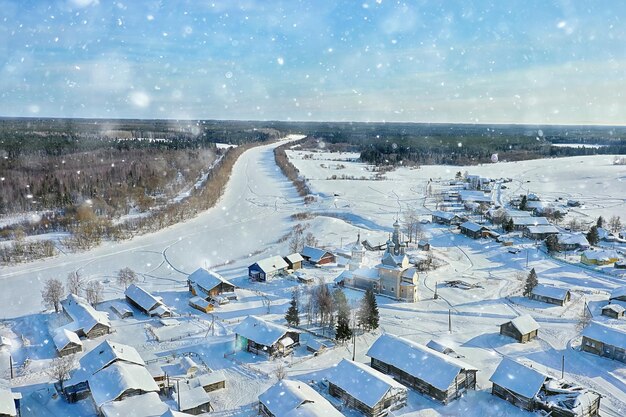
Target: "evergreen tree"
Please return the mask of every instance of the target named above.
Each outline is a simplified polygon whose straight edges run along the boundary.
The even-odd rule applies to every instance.
[[[514,223],[512,218],[511,217],[508,221],[503,224],[503,228],[505,232],[509,233],[513,231],[514,229]]]
[[[379,324],[379,313],[375,295],[372,289],[368,289],[365,294],[361,303],[361,306],[359,314],[359,322],[363,329],[367,331],[370,331],[378,328]]]
[[[603,228],[604,226],[605,221],[603,217],[601,216],[599,216],[597,220],[596,226],[599,228]]]
[[[297,296],[296,291],[298,290],[294,290],[292,294],[292,298],[290,302],[290,306],[287,311],[285,318],[287,322],[290,326],[299,326],[299,312]]]
[[[522,197],[519,205],[519,209],[522,210],[526,210],[527,206],[527,196],[525,195],[523,196]]]
[[[336,328],[335,339],[339,342],[344,342],[348,340],[352,337],[352,331],[350,327],[349,316],[349,310],[341,309],[338,313],[337,320],[337,324]]]
[[[526,280],[523,296],[529,297],[531,294],[533,290],[538,284],[538,280],[537,275],[534,268],[532,268]]]
[[[557,252],[558,250],[558,238],[554,235],[549,235],[545,241],[547,249],[550,252]]]
[[[590,245],[595,245],[599,242],[599,238],[598,227],[594,225],[590,229],[586,236],[587,239]]]

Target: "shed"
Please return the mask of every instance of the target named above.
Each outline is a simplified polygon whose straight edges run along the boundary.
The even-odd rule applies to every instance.
[[[235,290],[236,286],[224,278],[219,274],[213,271],[209,271],[203,268],[199,268],[188,276],[188,284],[190,292],[195,296],[203,297],[206,300],[220,296],[225,296],[231,299],[236,299]]]
[[[514,229],[519,231],[524,229],[529,226],[550,225],[550,223],[547,218],[543,217],[518,216],[517,216],[509,216],[513,221]]]
[[[298,416],[305,417],[343,417],[343,414],[338,411],[323,397],[304,382],[285,379],[276,383],[259,396],[259,414],[268,417],[294,417]]]
[[[602,307],[601,312],[602,315],[612,318],[617,319],[624,317],[626,309],[620,305],[616,304],[609,304]]]
[[[445,404],[459,397],[467,390],[474,390],[476,386],[476,368],[458,359],[409,340],[388,334],[382,334],[374,343],[367,352],[367,356],[371,358],[371,366],[376,369],[392,376],[397,380],[423,394]]]
[[[593,322],[584,329],[582,333],[582,350],[596,355],[626,363],[626,333],[625,331],[610,327]]]
[[[205,313],[208,313],[214,310],[214,306],[208,301],[201,297],[197,296],[195,296],[190,299],[188,303],[190,306],[196,309]]]
[[[124,302],[122,301],[113,301],[111,302],[110,303],[110,309],[117,315],[121,318],[123,319],[134,316],[133,310]]]
[[[262,353],[271,356],[277,355],[281,356],[290,353],[299,343],[300,331],[273,323],[256,316],[249,316],[234,328],[237,347],[246,351],[257,354]]]
[[[304,247],[301,253],[302,258],[309,263],[315,265],[321,265],[328,264],[336,262],[336,258],[334,254],[330,252],[323,249],[309,246],[304,246]]]
[[[500,334],[514,338],[521,343],[525,343],[532,340],[537,337],[539,326],[535,320],[530,315],[526,314],[518,317],[508,322],[504,323],[500,326]]]
[[[531,299],[548,303],[562,306],[571,299],[571,294],[569,290],[548,285],[538,284],[532,291],[530,295]]]
[[[331,369],[326,378],[329,384],[329,394],[342,400],[348,407],[356,409],[368,417],[386,416],[390,411],[399,409],[405,406],[407,401],[407,388],[390,377],[379,371],[364,364],[344,359]]]
[[[430,250],[430,244],[428,241],[424,240],[419,240],[418,243],[418,248],[419,250],[428,251]]]
[[[224,372],[220,371],[211,371],[213,372],[206,373],[196,376],[196,378],[190,380],[190,383],[202,387],[207,393],[210,392],[225,388],[225,384],[226,378]]]
[[[302,268],[302,263],[304,259],[300,253],[294,253],[284,257],[284,259],[288,265],[288,268],[294,271]]]
[[[258,261],[248,267],[249,277],[254,280],[259,281],[265,281],[268,279],[286,272],[288,265],[282,257],[278,256],[275,256]]]
[[[58,355],[61,357],[76,353],[82,351],[83,344],[77,334],[65,328],[58,328],[55,332],[53,339]]]
[[[489,380],[492,382],[492,394],[504,399],[525,410],[532,411],[535,409],[534,398],[542,388],[544,383],[549,376],[506,357],[504,357]]]
[[[144,313],[150,316],[167,317],[171,317],[171,311],[163,303],[160,299],[154,296],[141,287],[135,284],[132,284],[126,289],[125,294],[126,300],[133,306],[137,308]]]

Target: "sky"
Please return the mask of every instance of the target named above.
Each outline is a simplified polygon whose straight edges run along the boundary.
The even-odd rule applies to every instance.
[[[424,1],[396,2],[385,0],[343,1],[252,1],[210,1],[0,0],[0,116],[130,118],[373,121],[564,124],[626,124],[626,1],[514,1]]]

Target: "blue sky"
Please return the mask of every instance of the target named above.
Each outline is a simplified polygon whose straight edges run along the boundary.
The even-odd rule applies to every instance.
[[[415,1],[411,2],[371,1],[142,1],[112,2],[101,0],[0,0],[0,116],[118,117],[289,120],[329,120],[512,123],[626,124],[626,1]]]

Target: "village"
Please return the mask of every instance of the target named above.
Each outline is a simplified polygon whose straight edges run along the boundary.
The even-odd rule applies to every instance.
[[[174,253],[163,250],[164,262],[145,271],[120,259],[106,261],[112,271],[98,281],[88,280],[89,263],[65,276],[44,279],[40,301],[46,306],[45,312],[5,319],[0,326],[0,364],[5,369],[0,398],[0,416],[58,415],[115,416],[346,416],[425,415],[510,416],[543,415],[579,417],[626,414],[626,231],[617,212],[582,222],[576,215],[585,199],[547,198],[504,177],[493,178],[459,172],[439,177],[419,173],[421,184],[412,188],[416,199],[385,194],[376,211],[358,205],[359,197],[372,203],[361,188],[380,181],[345,181],[347,187],[330,193],[337,181],[318,176],[304,164],[318,164],[316,158],[299,159],[294,150],[289,157],[309,181],[318,199],[307,208],[290,196],[279,211],[278,197],[249,192],[249,205],[291,222],[272,247],[255,251],[255,239],[248,239],[244,254],[234,262],[190,262],[192,252],[211,250],[200,245],[184,247]],[[253,154],[266,164],[272,145]],[[260,218],[257,233],[272,224]]]

